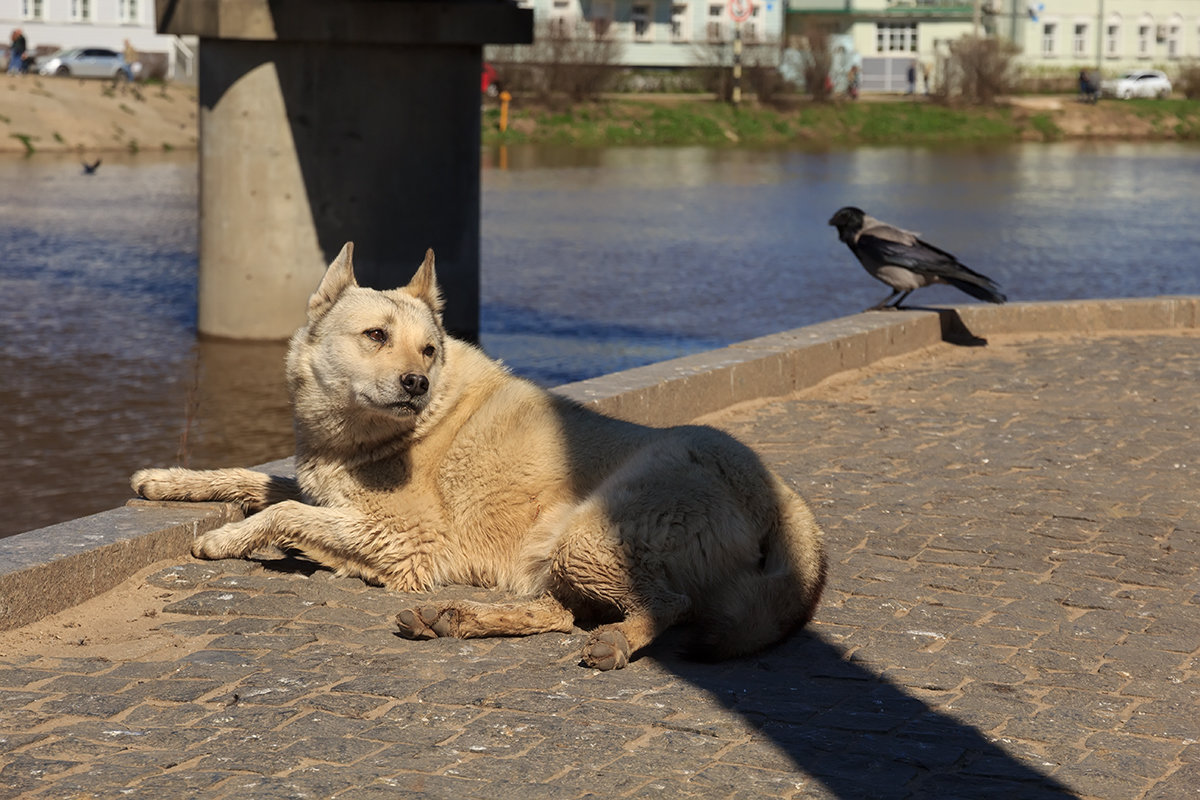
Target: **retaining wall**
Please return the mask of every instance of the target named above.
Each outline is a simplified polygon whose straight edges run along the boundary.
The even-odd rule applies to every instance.
[[[680,424],[740,402],[790,394],[837,374],[945,342],[966,346],[985,345],[987,336],[1022,333],[1101,333],[1197,329],[1200,296],[1137,299],[984,305],[861,314],[741,342],[731,346],[558,387],[555,391],[606,413],[651,425]],[[0,630],[16,628],[82,602],[108,590],[147,565],[186,553],[192,537],[241,517],[240,509],[221,503],[160,503],[134,499],[123,507],[0,540]],[[291,472],[290,459],[259,466],[267,472]]]

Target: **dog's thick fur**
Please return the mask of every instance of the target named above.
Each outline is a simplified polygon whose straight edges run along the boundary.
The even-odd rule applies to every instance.
[[[738,441],[712,428],[692,426],[656,429],[602,416],[514,376],[470,344],[446,336],[432,250],[407,287],[383,292],[357,286],[347,243],[309,301],[307,324],[291,340],[286,370],[295,411],[297,479],[241,470],[146,469],[132,476],[133,489],[149,499],[237,502],[253,515],[197,537],[192,552],[202,558],[244,557],[267,545],[293,549],[339,572],[406,592],[455,583],[499,588],[526,598],[514,603],[443,602],[402,611],[397,618],[401,634],[410,638],[498,636],[573,630],[577,618],[608,622],[593,630],[581,657],[589,667],[616,669],[675,622],[692,621],[698,631],[690,651],[697,658],[716,659],[749,653],[778,641],[812,617],[825,580],[822,534],[805,503]]]

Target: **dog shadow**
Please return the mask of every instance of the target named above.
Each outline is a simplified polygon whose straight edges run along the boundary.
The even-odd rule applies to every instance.
[[[652,657],[688,683],[705,691],[726,710],[737,714],[790,759],[799,770],[842,800],[902,797],[1019,797],[1025,800],[1073,800],[1077,796],[1065,785],[1015,757],[968,723],[937,710],[861,662],[856,661],[819,633],[807,628],[762,655],[715,664],[703,664],[683,659],[673,643],[681,634],[673,632],[653,644],[641,657]]]

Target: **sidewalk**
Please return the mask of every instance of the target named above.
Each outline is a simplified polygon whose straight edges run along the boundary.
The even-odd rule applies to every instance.
[[[1200,779],[1200,503],[1200,336],[1192,303],[1189,320],[1150,331],[1097,323],[1089,333],[1015,332],[1047,309],[962,309],[968,337],[941,318],[941,336],[960,342],[903,347],[783,397],[742,395],[737,371],[717,382],[733,394],[701,419],[745,439],[810,501],[828,536],[831,570],[825,599],[808,631],[755,658],[712,666],[677,659],[670,635],[623,671],[602,673],[577,666],[583,634],[492,640],[410,642],[393,635],[398,595],[294,563],[202,562],[177,556],[142,568],[114,590],[0,636],[0,797],[746,798],[982,797],[1148,799],[1195,797]],[[611,377],[644,398],[673,381],[704,382],[683,360]],[[902,342],[934,314],[870,314],[865,350]],[[802,330],[779,335],[792,344],[812,340],[852,364],[850,338]],[[747,353],[785,347],[775,338],[744,345]],[[1093,308],[1062,327],[1109,314]],[[580,383],[565,390],[585,399],[593,389]]]

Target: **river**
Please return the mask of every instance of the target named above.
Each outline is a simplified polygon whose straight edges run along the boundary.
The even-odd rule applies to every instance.
[[[1062,143],[950,149],[870,148],[828,152],[678,148],[581,150],[536,148],[484,151],[482,208],[482,346],[522,375],[550,386],[858,312],[889,293],[861,269],[825,222],[837,207],[850,204],[924,235],[1000,283],[1013,301],[1200,293],[1200,226],[1196,226],[1200,149],[1184,144]],[[182,463],[195,467],[258,463],[289,454],[292,434],[282,371],[283,345],[196,341],[196,180],[194,154],[111,155],[95,175],[84,177],[76,158],[48,156],[0,160],[0,473],[0,537],[105,509],[129,498],[127,475],[140,466]],[[932,287],[910,298],[921,303],[975,302],[947,287]]]

